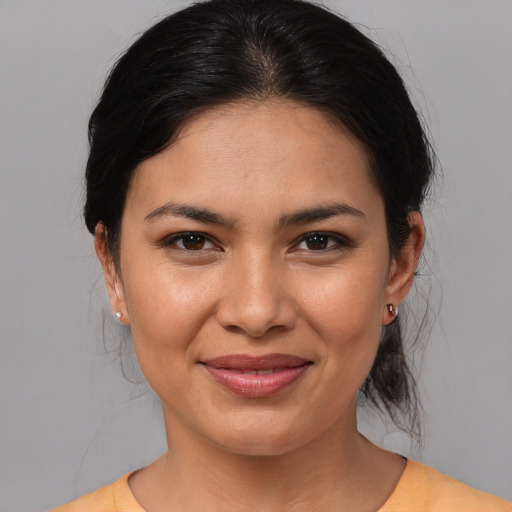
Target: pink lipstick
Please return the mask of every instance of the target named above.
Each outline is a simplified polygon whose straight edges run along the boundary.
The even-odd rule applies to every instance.
[[[313,363],[300,357],[283,354],[271,354],[257,357],[240,354],[229,356],[223,356],[203,361],[204,367],[215,381],[236,394],[250,398],[262,398],[271,396],[283,390],[295,382]]]

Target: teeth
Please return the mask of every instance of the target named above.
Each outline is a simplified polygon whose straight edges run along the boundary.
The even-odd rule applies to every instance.
[[[242,371],[241,373],[245,375],[266,375],[274,373],[277,370],[272,368],[270,369],[262,370],[258,370]]]
[[[262,370],[258,371],[259,376],[260,375],[264,375],[271,374],[275,372],[275,369],[268,369],[266,370]]]

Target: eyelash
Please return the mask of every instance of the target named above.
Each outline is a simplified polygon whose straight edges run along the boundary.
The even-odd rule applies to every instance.
[[[343,248],[352,247],[352,244],[345,238],[329,232],[316,231],[307,233],[298,238],[293,244],[292,252],[303,251],[320,254],[342,249]],[[214,247],[218,244],[209,236],[201,232],[184,232],[164,238],[159,244],[160,246],[180,250],[191,253],[214,249],[220,250]],[[310,242],[315,238],[326,239],[327,247],[316,249],[306,248],[302,249],[297,246]],[[183,242],[187,237],[193,242],[195,237],[196,241],[205,244],[211,244],[212,247],[203,248],[203,246],[196,249],[191,249],[183,246]],[[181,242],[181,246],[177,245]]]
[[[308,242],[315,238],[322,238],[327,239],[327,245],[330,241],[335,242],[324,248],[318,249],[313,249],[309,248],[305,249],[309,252],[316,253],[324,253],[329,252],[335,250],[339,250],[343,248],[351,247],[352,245],[347,239],[338,235],[328,232],[319,232],[312,232],[302,235],[294,246],[296,247],[304,242]],[[305,250],[297,248],[293,250]]]
[[[214,246],[216,245],[214,241],[212,241],[211,237],[201,232],[184,232],[164,238],[159,244],[163,247],[172,248],[192,253],[193,252],[199,252],[205,250],[210,250],[210,248],[205,249],[201,247],[197,249],[189,249],[183,246],[178,246],[179,242],[183,242],[187,237],[191,239],[194,237],[201,239],[204,243],[208,243]]]

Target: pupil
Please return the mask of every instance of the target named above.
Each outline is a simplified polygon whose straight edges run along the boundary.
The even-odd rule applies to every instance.
[[[199,250],[203,248],[205,239],[201,236],[197,235],[187,235],[187,236],[183,238],[183,245],[186,249],[193,250]]]
[[[322,250],[326,248],[328,244],[328,236],[322,235],[313,235],[308,238],[306,243],[309,250]]]

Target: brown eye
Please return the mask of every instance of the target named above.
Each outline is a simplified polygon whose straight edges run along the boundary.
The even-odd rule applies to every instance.
[[[302,236],[295,248],[296,250],[316,252],[327,251],[345,247],[350,247],[350,244],[343,238],[334,234],[325,232],[311,232]]]
[[[332,237],[327,235],[319,234],[312,234],[304,239],[306,246],[309,250],[325,250],[329,245],[329,241]]]
[[[206,239],[205,237],[197,234],[188,234],[182,236],[179,245],[182,245],[183,248],[189,250],[199,250],[203,249],[205,245]]]
[[[184,232],[186,233],[181,233],[167,237],[160,241],[159,245],[165,248],[187,252],[214,250],[218,250],[218,248],[208,235],[198,232]]]

